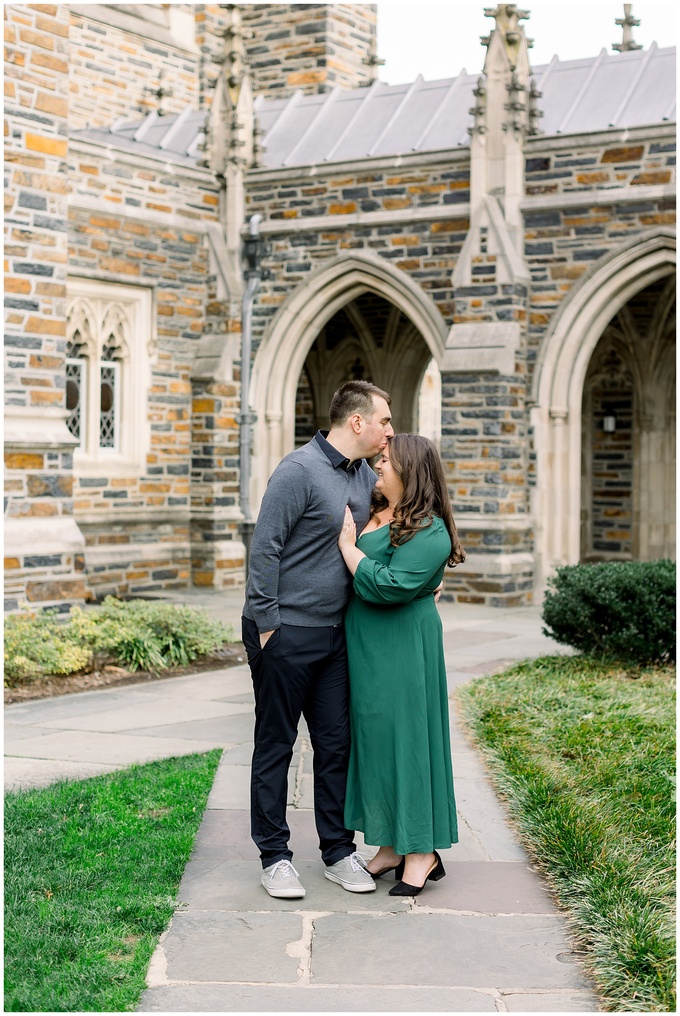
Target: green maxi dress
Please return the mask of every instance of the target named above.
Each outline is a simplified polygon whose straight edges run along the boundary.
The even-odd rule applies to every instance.
[[[439,583],[451,548],[449,535],[442,520],[435,516],[433,523],[397,549],[390,544],[388,524],[359,537],[356,545],[367,555],[358,565],[345,623],[350,675],[351,748],[345,810],[345,827],[362,831],[367,844],[392,846],[397,854],[445,849],[458,840],[450,745],[447,690],[441,621],[432,595]]]

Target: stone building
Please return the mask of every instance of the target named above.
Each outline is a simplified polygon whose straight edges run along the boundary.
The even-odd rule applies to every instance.
[[[499,4],[476,73],[390,86],[377,79],[376,7],[368,4],[7,5],[5,11],[6,257],[6,604],[68,605],[107,595],[153,595],[192,584],[220,589],[244,582],[243,494],[256,510],[269,474],[280,458],[322,425],[336,385],[351,377],[368,377],[392,391],[397,429],[420,429],[438,439],[468,560],[447,577],[446,594],[500,606],[528,602],[557,565],[584,560],[674,557],[675,357],[675,49],[635,44],[627,9],[622,43],[591,58],[532,66],[523,10]],[[241,406],[242,241],[245,224],[255,214],[269,249],[253,309],[250,405]],[[252,440],[239,441],[241,420],[252,421]]]

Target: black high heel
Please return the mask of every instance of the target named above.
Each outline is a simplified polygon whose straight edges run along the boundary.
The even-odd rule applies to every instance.
[[[395,872],[395,879],[400,880],[403,875],[405,863],[405,859],[404,858],[395,866],[388,866],[375,873],[371,872],[367,867],[366,869],[373,879],[378,879],[383,875],[393,871]]]
[[[437,881],[444,877],[446,873],[440,856],[436,850],[434,852],[435,862],[421,886],[415,886],[400,880],[389,892],[389,896],[415,896],[422,892],[425,885],[428,880]]]

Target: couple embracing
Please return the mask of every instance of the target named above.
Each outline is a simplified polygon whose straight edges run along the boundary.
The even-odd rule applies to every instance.
[[[464,560],[449,501],[441,461],[433,443],[420,435],[393,434],[389,395],[368,381],[349,381],[336,392],[330,405],[330,430],[284,458],[270,478],[253,537],[242,631],[255,692],[255,728],[251,783],[251,830],[263,863],[262,885],[272,897],[301,898],[306,892],[292,863],[286,812],[288,772],[301,714],[306,718],[313,749],[315,819],[326,877],[351,892],[374,891],[376,878],[393,871],[397,881],[390,895],[414,895],[445,874],[438,851],[457,841],[442,633],[434,598],[446,565]],[[379,850],[368,862],[358,853],[353,839],[356,828]],[[375,473],[365,461],[379,454]]]

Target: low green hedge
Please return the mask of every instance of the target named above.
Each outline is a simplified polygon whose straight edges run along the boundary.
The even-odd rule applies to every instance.
[[[544,633],[558,641],[589,655],[641,664],[674,661],[676,657],[675,635],[676,629],[676,609],[675,605],[676,573],[675,563],[666,559],[649,562],[609,562],[561,567],[549,581],[543,608]]]
[[[100,608],[73,608],[67,620],[62,620],[51,610],[11,615],[5,619],[4,645],[5,685],[11,687],[48,675],[62,675],[90,669],[111,660],[131,671],[141,669],[155,672],[186,665],[201,656],[207,655],[234,638],[232,627],[212,618],[204,609],[167,603],[136,600],[125,602],[108,596]]]

